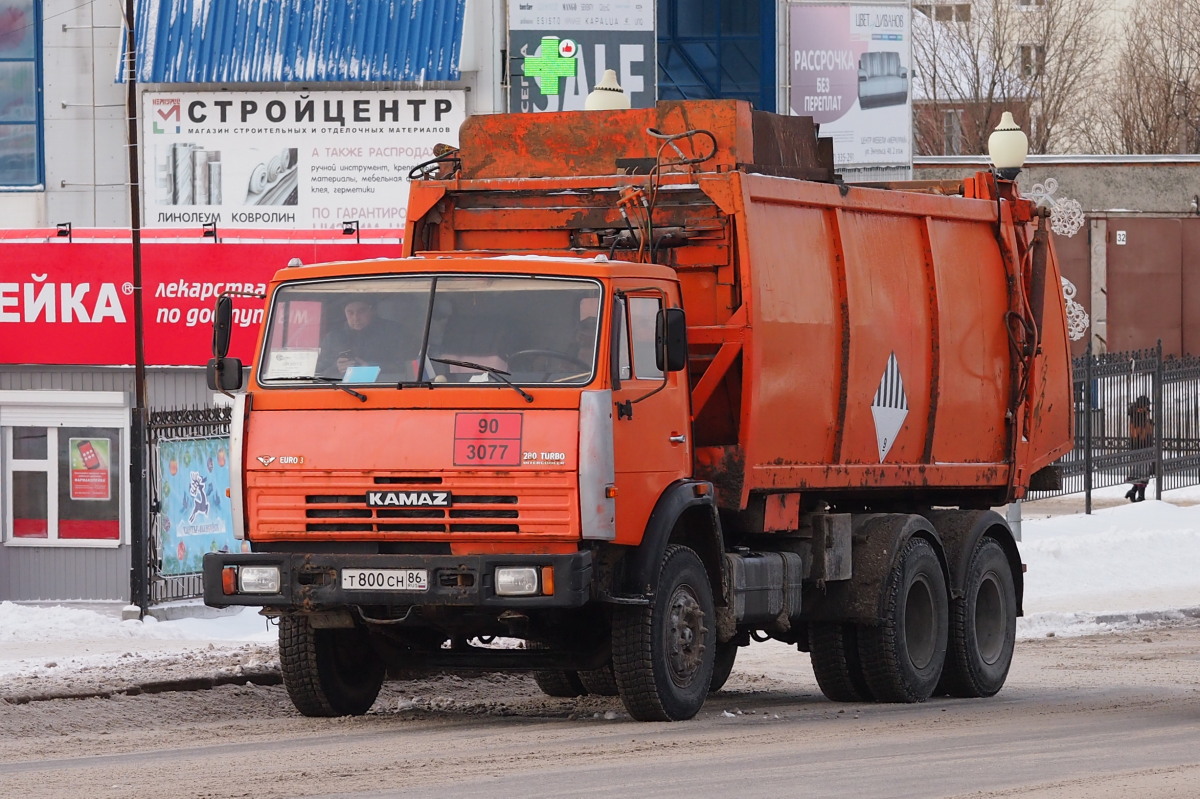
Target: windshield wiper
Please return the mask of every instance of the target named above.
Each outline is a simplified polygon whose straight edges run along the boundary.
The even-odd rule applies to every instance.
[[[429,361],[448,365],[474,369],[496,376],[502,382],[513,388],[529,403],[534,402],[534,397],[522,388],[508,379],[509,372],[492,367],[472,362],[432,357],[428,357]]]
[[[368,397],[364,394],[357,391],[343,384],[336,378],[324,376],[283,376],[267,378],[263,378],[264,381],[315,381],[324,383],[330,385],[351,395],[363,402],[367,401]]]

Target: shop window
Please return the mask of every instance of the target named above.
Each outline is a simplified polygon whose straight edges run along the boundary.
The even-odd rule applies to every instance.
[[[0,537],[6,546],[117,546],[125,539],[124,520],[128,511],[128,413],[123,392],[0,391]]]
[[[0,187],[25,187],[39,185],[42,181],[42,145],[40,95],[40,52],[41,28],[38,10],[41,5],[33,0],[0,0]]]
[[[11,486],[11,541],[31,542],[35,541],[68,543],[85,541],[120,542],[121,483],[117,466],[121,447],[121,429],[100,427],[12,427],[4,429],[9,451],[5,479]]]

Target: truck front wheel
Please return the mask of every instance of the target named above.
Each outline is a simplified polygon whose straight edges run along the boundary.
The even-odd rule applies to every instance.
[[[712,677],[716,645],[714,605],[711,588],[704,566],[694,551],[687,547],[672,545],[667,548],[660,566],[657,588],[648,606],[619,606],[614,610],[613,633],[613,656],[615,677],[623,703],[634,719],[645,721],[673,721],[689,719],[696,715],[706,699]]]
[[[306,615],[283,615],[279,621],[279,645],[281,669],[285,686],[294,705],[304,716],[327,717],[365,714],[375,702],[385,677],[385,664],[374,649],[365,630],[358,627],[346,629],[314,629]]]
[[[738,654],[739,646],[736,639],[732,639],[726,642],[716,644],[713,673],[710,683],[709,692],[714,693],[721,690],[727,681],[731,674]]]
[[[955,604],[950,619],[950,636],[945,669],[940,688],[952,696],[970,698],[991,696],[998,692],[1005,682],[1014,651],[1016,620],[1016,596],[1012,572],[1007,556],[999,543],[992,538],[983,538],[972,554],[964,582],[964,597]]]
[[[948,597],[945,579],[938,557],[930,543],[922,538],[911,538],[905,545],[884,582],[882,599],[883,619],[878,626],[858,627],[859,649],[865,680],[874,699],[881,702],[921,702],[931,696],[939,681],[945,660],[948,636]]]

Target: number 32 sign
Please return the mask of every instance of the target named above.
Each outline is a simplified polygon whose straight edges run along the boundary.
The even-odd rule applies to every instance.
[[[455,418],[453,463],[457,466],[519,466],[521,462],[521,445],[522,413],[457,413]]]

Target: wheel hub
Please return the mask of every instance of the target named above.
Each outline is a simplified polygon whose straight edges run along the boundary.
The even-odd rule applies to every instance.
[[[705,649],[703,642],[707,632],[704,622],[704,615],[698,600],[687,586],[680,586],[672,596],[669,611],[669,622],[667,626],[668,657],[673,681],[678,685],[686,686],[693,680],[701,666]]]

